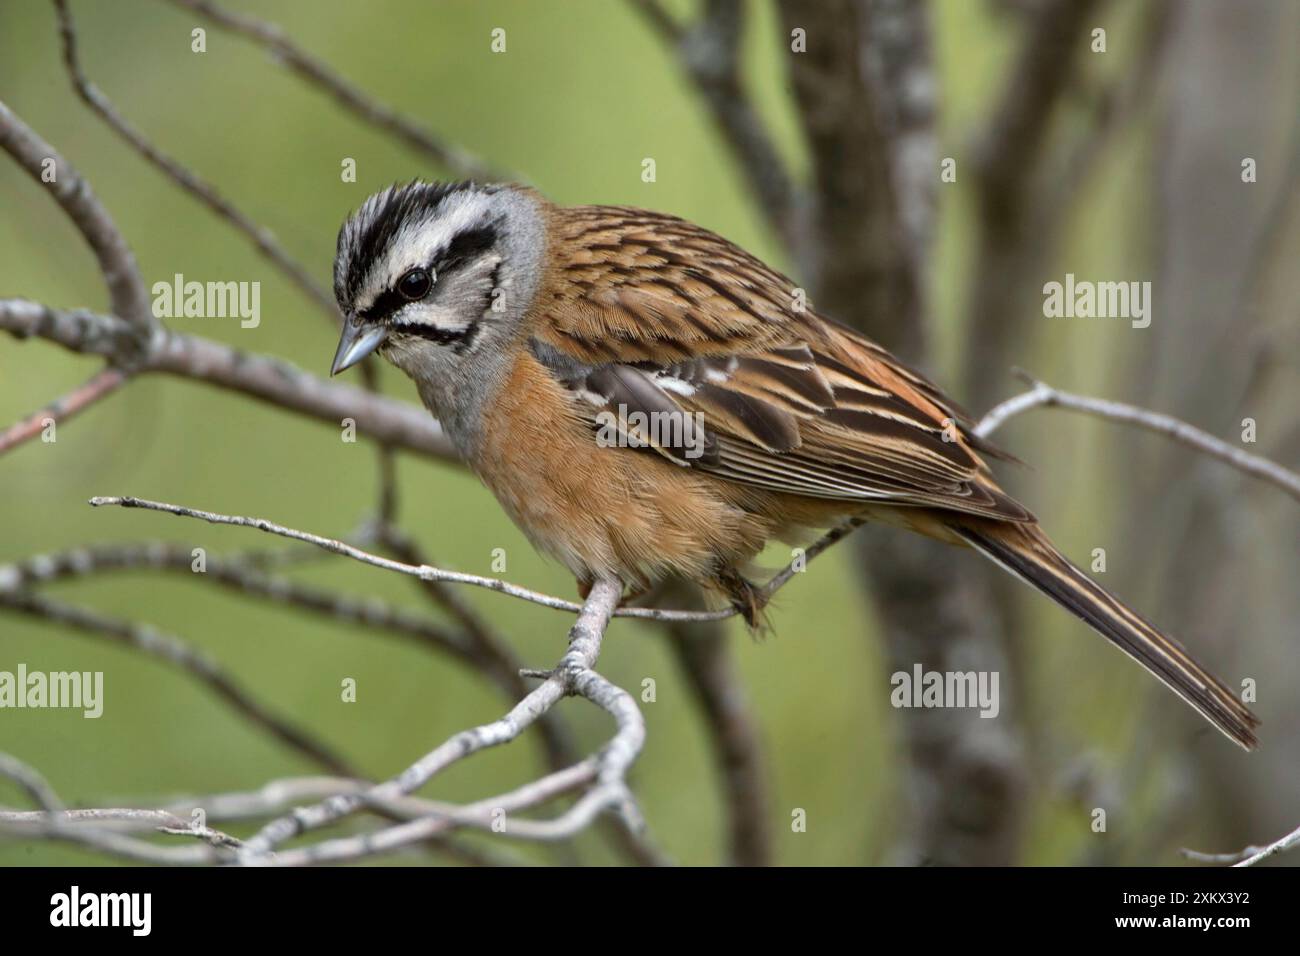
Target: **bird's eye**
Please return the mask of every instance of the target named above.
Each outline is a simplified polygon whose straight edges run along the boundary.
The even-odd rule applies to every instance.
[[[422,268],[415,268],[404,274],[397,282],[396,289],[405,299],[412,301],[420,300],[428,294],[433,284],[433,279],[430,273]]]

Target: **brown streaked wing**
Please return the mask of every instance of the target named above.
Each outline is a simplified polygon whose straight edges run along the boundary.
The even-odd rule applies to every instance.
[[[965,430],[970,418],[928,381],[864,337],[809,310],[796,311],[795,283],[721,237],[680,219],[624,207],[556,209],[557,260],[565,264],[544,296],[535,335],[544,346],[590,368],[591,375],[612,364],[637,368],[654,399],[645,410],[669,404],[702,415],[719,454],[690,464],[726,479],[779,491],[825,498],[923,505],[1018,521],[1034,520],[1025,510],[997,489]]]

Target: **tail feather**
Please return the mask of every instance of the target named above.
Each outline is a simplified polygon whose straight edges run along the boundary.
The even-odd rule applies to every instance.
[[[1125,605],[1064,557],[1035,525],[964,520],[948,524],[951,530],[972,546],[1006,570],[1030,584],[1090,625],[1158,678],[1237,744],[1250,751],[1258,744],[1254,729],[1260,721],[1227,686],[1197,663],[1179,643],[1165,635]]]

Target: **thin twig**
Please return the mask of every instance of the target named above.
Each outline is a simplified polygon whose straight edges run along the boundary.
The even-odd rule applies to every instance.
[[[1250,867],[1270,857],[1290,850],[1300,845],[1300,829],[1299,827],[1278,840],[1259,850],[1247,858],[1233,865],[1237,867]]]
[[[208,825],[214,822],[248,823],[283,812],[286,806],[339,794],[362,792],[374,784],[345,777],[314,776],[286,778],[271,781],[252,791],[239,791],[174,798],[153,807],[115,807],[62,809],[58,806],[37,811],[23,811],[0,808],[0,825],[21,836],[39,835],[53,827],[86,826],[115,831],[155,830],[173,835],[197,836],[217,847],[239,848],[242,842]],[[529,866],[529,860],[503,855],[499,848],[490,851],[455,842],[446,834],[436,834],[429,842],[430,849],[475,866]],[[456,805],[410,797],[368,807],[388,819],[403,821],[425,816],[455,816],[465,809]],[[34,769],[7,754],[0,753],[0,777],[20,773],[39,776]],[[172,863],[184,861],[162,859],[157,862]]]
[[[1300,845],[1300,827],[1266,846],[1249,846],[1237,852],[1216,854],[1197,851],[1185,848],[1180,851],[1186,858],[1201,862],[1229,864],[1235,867],[1250,867],[1270,857],[1290,850]]]
[[[63,47],[64,63],[80,98],[97,114],[130,146],[186,192],[201,202],[250,240],[261,254],[293,282],[296,287],[333,320],[337,320],[338,314],[334,299],[280,244],[270,229],[255,222],[219,193],[214,186],[156,147],[121,115],[103,92],[85,76],[78,56],[75,26],[66,0],[54,0]]]
[[[686,28],[678,23],[654,0],[631,0],[635,9],[641,13],[654,33],[663,40],[704,101],[768,225],[789,250],[796,252],[804,229],[800,219],[805,203],[773,138],[743,84],[740,61],[746,6],[741,0],[708,0],[700,20]]]
[[[78,388],[57,399],[0,434],[0,455],[40,434],[49,424],[63,422],[112,393],[127,380],[125,374],[116,368],[109,367],[102,370]]]
[[[973,431],[980,437],[986,437],[1011,417],[1040,406],[1056,406],[1097,416],[1108,420],[1135,425],[1166,436],[1231,466],[1253,477],[1269,482],[1300,500],[1300,475],[1262,457],[1241,450],[1177,418],[1122,403],[1063,392],[1020,372],[1021,377],[1033,386],[1030,390],[1003,402],[988,412]]]
[[[112,506],[149,510],[202,520],[210,523],[254,528],[263,532],[307,543],[366,564],[425,580],[476,586],[557,610],[580,613],[584,605],[516,585],[501,579],[446,570],[427,565],[412,565],[379,556],[341,541],[290,528],[262,518],[228,515],[130,496],[98,496],[88,500],[93,507]],[[768,598],[806,567],[807,563],[864,522],[855,519],[830,531],[758,591],[761,597]],[[660,621],[703,622],[723,620],[737,614],[736,608],[707,611],[669,610],[653,608],[621,607],[614,611],[614,616]]]
[[[204,553],[202,571],[194,571],[195,547],[160,542],[87,545],[0,565],[0,593],[73,578],[108,572],[143,569],[178,572],[201,582],[215,584],[238,592],[377,630],[381,633],[406,638],[426,648],[446,653],[472,665],[484,664],[482,656],[465,637],[423,617],[389,605],[375,597],[361,598],[313,587],[254,568],[246,560]]]
[[[528,693],[529,686],[521,675],[521,664],[506,642],[458,591],[441,582],[421,579],[417,583],[430,601],[452,617],[464,630],[468,641],[479,657],[481,665],[506,693],[517,699]],[[555,771],[576,761],[576,752],[570,735],[555,715],[549,713],[541,722],[539,729],[549,765]],[[388,522],[381,522],[378,531],[379,540],[390,554],[405,563],[418,566],[430,564],[415,541]]]
[[[424,127],[371,97],[339,75],[332,67],[295,45],[278,25],[249,16],[228,11],[207,0],[170,0],[176,5],[196,13],[222,28],[243,36],[268,50],[274,59],[315,86],[332,95],[341,105],[363,121],[388,133],[461,177],[491,182],[511,178],[496,170],[456,144],[443,140]]]
[[[155,326],[148,293],[139,273],[133,253],[107,211],[94,194],[86,180],[47,142],[10,110],[6,104],[0,101],[0,145],[33,179],[45,186],[86,241],[94,254],[110,294],[110,309],[125,325],[120,358],[125,362],[132,354],[145,348]]]
[[[243,351],[210,339],[160,329],[153,344],[133,371],[162,373],[213,385],[336,425],[351,417],[360,436],[445,461],[459,462],[459,457],[436,420],[427,411],[411,403],[369,393],[363,389],[322,379],[278,358]],[[132,340],[129,325],[117,317],[83,310],[61,310],[24,299],[0,299],[0,328],[21,339],[38,336],[80,353],[105,355],[117,362]]]
[[[605,631],[623,589],[614,579],[598,579],[570,633],[569,649],[544,682],[500,720],[458,734],[387,783],[335,793],[322,802],[273,820],[236,851],[239,862],[295,865],[363,858],[428,840],[457,827],[477,827],[524,839],[550,841],[570,838],[591,824],[604,809],[614,809],[629,832],[640,833],[645,827],[624,779],[645,740],[645,723],[632,697],[593,670]],[[597,755],[505,794],[462,807],[412,801],[409,795],[448,766],[484,748],[511,741],[568,694],[584,697],[608,712],[616,720],[616,733]],[[168,864],[199,864],[231,861],[234,847],[214,841],[203,847],[178,848],[160,847],[94,826],[70,826],[53,801],[42,815],[0,812],[0,825],[90,847],[126,859]],[[419,816],[374,833],[327,841],[275,854],[276,846],[298,833],[330,823],[365,809],[399,816],[415,811]],[[503,815],[542,804],[583,785],[589,788],[569,810],[552,820],[517,819]],[[80,815],[115,822],[141,815],[128,809],[103,809]],[[648,859],[663,862],[647,844],[643,853]]]
[[[60,812],[64,807],[56,793],[42,774],[34,768],[7,753],[0,752],[0,777],[8,779],[16,784],[28,794],[34,802],[46,812]]]
[[[8,609],[41,620],[66,626],[94,637],[104,638],[143,652],[182,670],[206,685],[238,713],[264,729],[314,763],[344,776],[360,776],[342,758],[308,732],[271,713],[220,668],[218,664],[180,639],[145,625],[125,621],[26,591],[0,591],[0,609]]]
[[[446,767],[484,749],[511,741],[566,695],[583,696],[613,715],[618,730],[594,761],[595,785],[570,811],[549,825],[513,820],[503,832],[531,839],[552,839],[570,835],[588,824],[602,807],[615,807],[632,830],[642,826],[624,779],[644,742],[645,724],[631,696],[592,670],[602,644],[605,630],[621,595],[622,585],[613,578],[597,579],[570,632],[569,649],[550,676],[501,719],[455,735],[400,774],[362,794],[338,796],[272,821],[250,839],[241,853],[242,862],[272,862],[289,865],[357,858],[425,838],[445,824],[446,818],[424,818],[358,839],[329,841],[269,858],[275,848],[290,838],[344,818],[365,807],[371,800],[393,800],[416,791]],[[548,776],[521,789],[533,803],[552,797],[554,784],[586,769],[577,767]],[[482,809],[492,810],[480,804],[458,822],[491,826],[481,818]]]

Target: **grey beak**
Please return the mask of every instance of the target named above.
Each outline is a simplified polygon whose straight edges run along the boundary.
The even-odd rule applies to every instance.
[[[387,329],[379,324],[361,323],[355,315],[349,314],[345,319],[338,347],[331,368],[331,375],[335,375],[357,363],[369,355],[384,342],[387,336]]]

